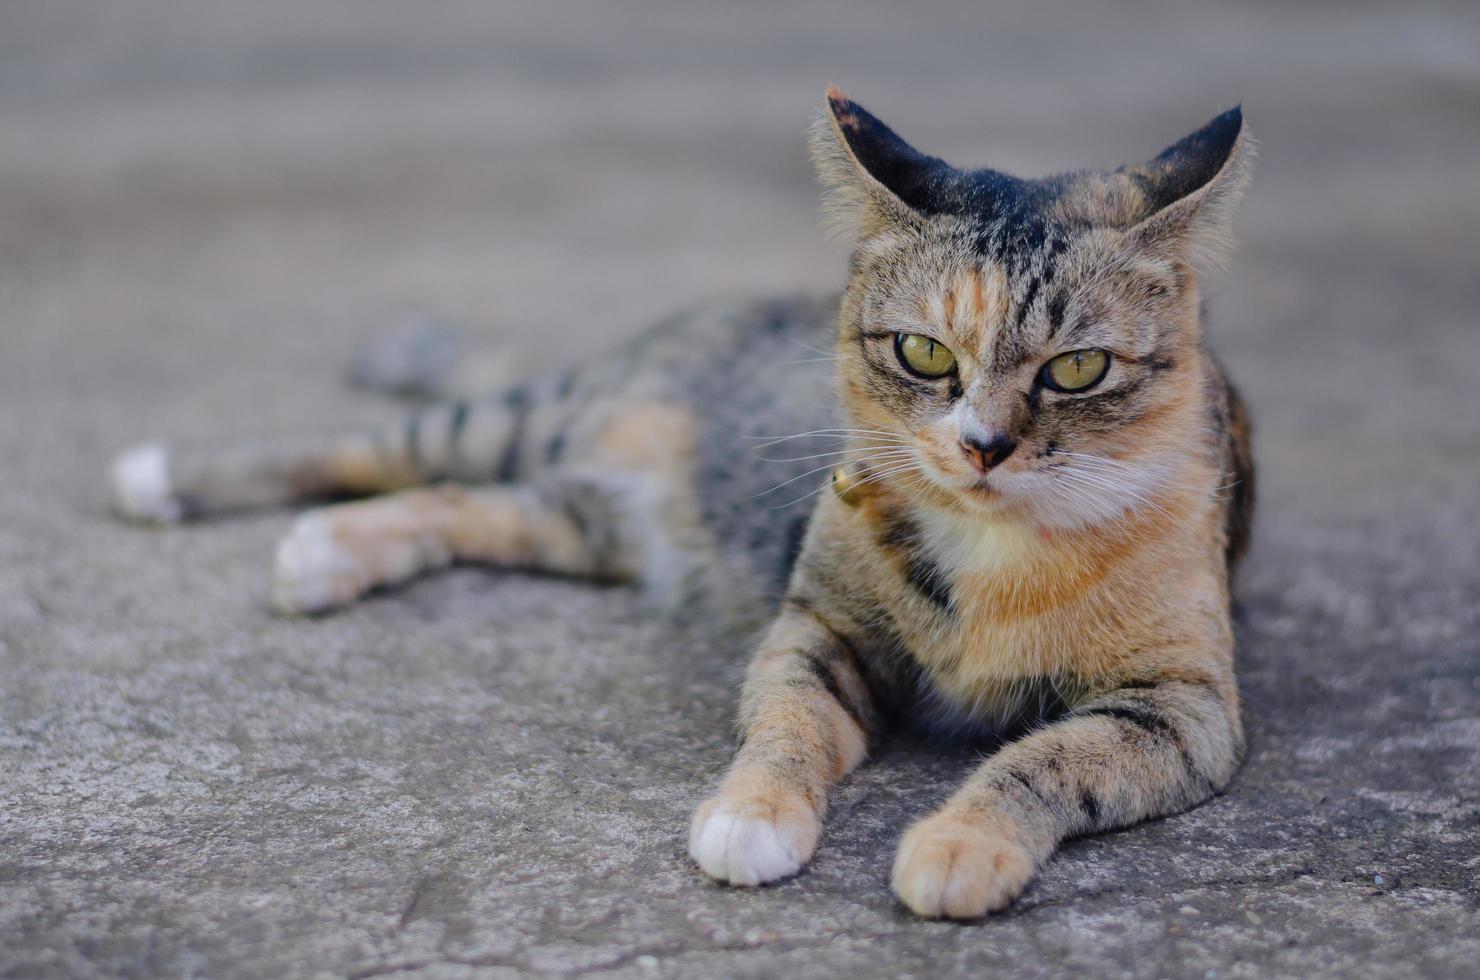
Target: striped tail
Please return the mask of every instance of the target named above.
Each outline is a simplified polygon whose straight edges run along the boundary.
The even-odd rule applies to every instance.
[[[516,386],[493,398],[454,401],[420,410],[389,428],[336,435],[301,434],[258,438],[225,445],[170,447],[155,443],[134,448],[117,457],[110,472],[114,506],[120,515],[133,520],[167,523],[228,512],[281,505],[308,499],[365,496],[446,480],[475,483],[523,478],[544,458],[525,452],[525,434],[536,406],[545,403],[543,388],[563,383],[554,378],[549,384]]]

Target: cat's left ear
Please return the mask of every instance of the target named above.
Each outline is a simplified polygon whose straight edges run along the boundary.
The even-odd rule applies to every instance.
[[[1241,107],[1235,107],[1171,146],[1149,162],[1118,172],[1143,194],[1143,216],[1125,232],[1132,243],[1141,249],[1190,259],[1201,264],[1221,264],[1233,250],[1232,222],[1234,211],[1252,175],[1256,145],[1244,121]]]
[[[830,227],[841,236],[859,240],[868,239],[887,227],[909,224],[929,211],[932,192],[952,183],[958,173],[944,161],[919,152],[878,119],[835,87],[827,88],[825,106],[809,134],[810,155],[819,179],[828,188],[823,207]]]

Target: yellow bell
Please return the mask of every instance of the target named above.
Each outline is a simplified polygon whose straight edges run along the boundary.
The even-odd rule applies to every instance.
[[[858,506],[866,495],[866,489],[863,485],[862,473],[848,466],[839,466],[832,471],[831,478],[831,486],[838,499],[846,505],[852,507]]]

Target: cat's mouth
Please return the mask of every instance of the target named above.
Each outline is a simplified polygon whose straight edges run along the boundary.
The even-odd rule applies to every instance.
[[[965,492],[975,497],[988,500],[999,500],[1003,495],[1000,489],[991,484],[988,478],[983,478],[965,488]]]
[[[963,473],[951,466],[944,465],[931,454],[923,454],[923,469],[926,476],[939,487],[972,503],[1001,506],[1008,492],[1001,484],[1000,474],[990,473],[985,474]]]
[[[1009,487],[1003,486],[1000,480],[995,481],[989,476],[984,476],[974,479],[956,479],[946,485],[960,501],[970,508],[990,513],[998,513],[1013,503],[1015,496]]]
[[[1011,509],[1031,508],[1033,500],[1038,490],[1036,473],[1007,468],[998,468],[986,474],[955,474],[950,478],[941,482],[966,504],[994,513],[999,513]]]

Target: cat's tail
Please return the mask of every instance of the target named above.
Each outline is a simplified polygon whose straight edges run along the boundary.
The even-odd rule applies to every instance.
[[[560,376],[513,386],[490,398],[450,401],[413,412],[391,426],[355,432],[283,435],[196,446],[141,445],[122,453],[112,464],[110,479],[114,508],[122,517],[147,522],[168,523],[226,512],[282,505],[305,499],[364,496],[445,480],[476,482],[523,480],[552,457],[550,446],[529,446],[531,431],[548,431],[559,401]]]

